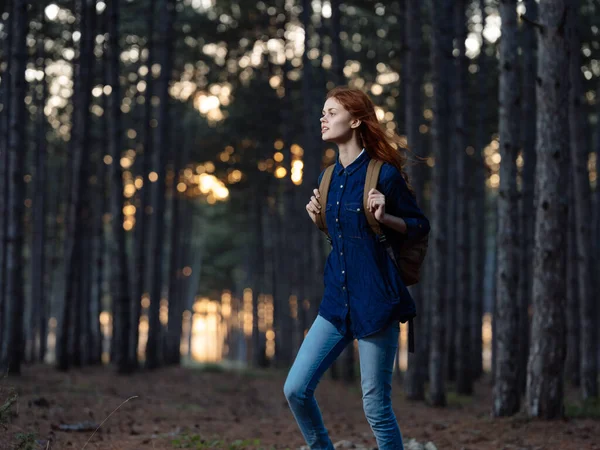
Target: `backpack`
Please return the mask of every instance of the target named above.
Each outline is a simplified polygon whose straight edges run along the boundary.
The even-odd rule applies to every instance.
[[[364,188],[363,203],[365,214],[370,227],[380,243],[384,245],[389,256],[399,272],[402,279],[406,286],[410,286],[419,282],[421,268],[427,251],[429,234],[412,240],[404,240],[393,247],[386,237],[379,223],[367,207],[368,193],[372,188],[376,188],[380,170],[384,162],[380,160],[371,159],[368,166]],[[321,205],[326,205],[329,188],[335,164],[326,168],[319,186],[320,200]],[[332,242],[328,232],[325,215],[326,208],[322,207],[320,212],[316,217],[316,223],[318,227],[327,237],[330,244]],[[408,340],[409,352],[414,353],[414,337],[412,319],[409,319]]]

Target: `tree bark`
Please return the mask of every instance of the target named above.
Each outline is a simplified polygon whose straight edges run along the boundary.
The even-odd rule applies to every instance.
[[[24,207],[25,191],[24,174],[27,149],[25,137],[26,113],[24,100],[26,92],[25,72],[27,60],[26,36],[28,23],[27,18],[27,2],[23,0],[14,0],[12,6],[12,14],[13,34],[10,69],[11,75],[10,115],[9,117],[10,133],[8,150],[10,174],[8,202],[8,226],[6,240],[6,298],[7,304],[6,319],[8,320],[4,354],[6,358],[6,367],[11,374],[20,374],[20,368],[23,357],[23,312],[25,301],[23,265],[24,223]]]
[[[128,357],[130,337],[131,317],[130,313],[131,303],[129,291],[129,273],[127,261],[125,230],[123,226],[124,219],[123,208],[123,171],[120,164],[122,145],[121,97],[119,82],[119,57],[120,53],[119,40],[119,1],[113,1],[108,3],[108,29],[109,33],[108,44],[108,83],[112,88],[109,100],[108,118],[109,138],[108,145],[112,162],[109,167],[109,179],[111,222],[112,239],[109,251],[112,275],[111,280],[113,308],[115,356],[118,373],[130,373],[133,369]]]
[[[0,86],[2,91],[2,113],[0,117],[0,124],[2,131],[0,135],[0,166],[2,203],[0,207],[0,249],[0,324],[1,328],[0,333],[0,368],[2,368],[6,357],[6,343],[8,338],[7,333],[7,293],[6,289],[7,265],[7,251],[8,243],[7,239],[8,231],[9,197],[10,176],[9,155],[8,149],[10,145],[10,118],[11,86],[10,67],[12,59],[12,42],[13,36],[12,27],[14,22],[12,12],[4,22],[7,31],[3,40],[4,46],[3,56],[6,60],[5,70],[2,75],[2,82]],[[10,2],[8,7],[10,11]]]
[[[471,369],[471,362],[470,333],[471,329],[470,312],[472,299],[470,297],[470,271],[469,214],[468,205],[470,201],[468,186],[467,153],[466,154],[468,133],[466,122],[466,110],[468,63],[465,43],[467,36],[466,0],[456,0],[455,4],[454,21],[455,32],[459,53],[455,60],[455,109],[454,107],[457,175],[457,181],[458,187],[456,209],[456,239],[457,259],[455,269],[457,268],[456,289],[457,314],[456,319],[456,389],[459,394],[469,395],[473,393],[473,387]]]
[[[135,242],[135,258],[136,258],[133,283],[132,320],[132,343],[131,348],[133,353],[129,355],[131,362],[137,366],[137,349],[139,341],[139,325],[141,313],[141,300],[145,291],[148,254],[147,249],[149,225],[152,219],[151,210],[151,184],[148,176],[152,169],[153,153],[153,131],[151,124],[153,107],[152,101],[154,81],[151,69],[154,61],[154,22],[155,0],[150,0],[146,15],[148,42],[146,66],[148,70],[145,80],[146,84],[144,108],[144,137],[143,152],[137,158],[142,165],[141,173],[143,182],[140,194],[140,202],[136,211]]]
[[[529,416],[549,419],[563,416],[563,371],[565,355],[565,259],[567,207],[565,190],[568,161],[568,109],[564,107],[569,100],[569,49],[565,28],[569,3],[564,0],[548,0],[539,5],[539,23],[543,28],[543,33],[538,34],[537,103],[538,108],[536,146],[537,161],[536,170],[536,207],[533,282],[533,318],[527,384],[527,411]]]
[[[170,125],[169,114],[169,86],[173,61],[172,47],[173,33],[173,25],[175,18],[175,0],[160,0],[160,10],[159,49],[161,68],[159,79],[157,84],[160,103],[158,114],[158,125],[156,139],[156,150],[154,154],[154,167],[158,177],[155,183],[155,190],[153,212],[153,238],[152,253],[154,257],[154,270],[150,294],[149,329],[148,340],[146,350],[146,367],[150,369],[157,368],[161,363],[159,348],[161,337],[161,326],[159,318],[160,304],[163,282],[163,259],[164,247],[161,234],[164,227],[165,193],[165,185],[166,168],[169,146],[169,129]]]
[[[47,171],[47,147],[46,142],[47,120],[43,110],[47,99],[48,89],[47,81],[45,77],[38,83],[36,96],[37,142],[34,195],[33,206],[33,235],[31,265],[31,301],[32,305],[30,319],[33,330],[31,348],[32,354],[30,360],[44,361],[46,349],[47,325],[48,309],[47,305],[46,272],[46,254],[45,250],[46,242],[46,195],[48,191],[46,187]],[[37,57],[43,60],[45,56],[42,39],[37,48]],[[44,19],[42,15],[42,24]]]
[[[419,129],[422,115],[422,88],[423,70],[421,62],[422,22],[419,2],[415,0],[407,0],[405,14],[406,67],[404,71],[405,113],[407,142],[409,147],[419,155],[424,155],[423,142]],[[418,313],[413,322],[415,329],[423,331],[420,338],[415,341],[415,354],[408,354],[408,365],[404,381],[404,390],[408,399],[415,400],[425,400],[425,381],[427,373],[427,333],[425,329],[427,310],[424,283],[421,282],[411,288],[411,294],[417,304]],[[424,204],[423,190],[424,186],[424,169],[421,165],[412,167],[412,176],[411,183],[416,193],[419,204]]]
[[[432,222],[432,243],[433,275],[432,282],[433,294],[431,298],[431,342],[429,360],[429,395],[431,404],[435,406],[445,406],[446,400],[444,377],[445,333],[445,322],[447,298],[446,294],[447,230],[451,224],[447,224],[448,178],[448,157],[446,149],[450,138],[450,129],[451,125],[450,106],[451,91],[447,75],[452,69],[452,14],[453,0],[437,0],[430,3],[432,30],[432,44],[431,52],[432,80],[434,88],[433,103],[432,139],[435,164],[433,170],[432,188],[433,196],[432,210],[435,211]]]
[[[519,386],[521,393],[525,392],[530,330],[530,321],[529,308],[531,304],[532,270],[533,252],[534,217],[530,212],[534,210],[535,156],[535,127],[530,125],[522,127],[521,135],[523,164],[521,176],[521,194],[519,208],[520,223],[519,224],[521,240],[520,245],[519,278],[517,291],[519,314],[518,334],[519,338]],[[536,87],[535,83],[536,69],[536,38],[534,28],[523,21],[521,30],[522,68],[523,101],[521,114],[523,124],[535,123],[536,112],[535,97]],[[537,20],[537,4],[535,0],[525,0],[526,16],[532,20]]]
[[[578,33],[579,11],[579,1],[574,0],[570,6],[568,20],[570,55],[569,72],[570,76],[569,113],[571,177],[573,181],[574,203],[569,204],[574,207],[576,229],[576,252],[580,325],[580,365],[581,395],[584,400],[598,397],[598,372],[597,355],[598,337],[596,315],[596,296],[593,291],[592,277],[593,259],[593,248],[590,244],[592,237],[591,221],[589,219],[589,213],[592,209],[592,194],[589,182],[588,163],[589,148],[587,142],[588,131],[587,126],[587,117],[583,108],[585,101],[582,82],[581,61],[581,43]]]
[[[488,109],[485,102],[479,102],[479,109],[476,121],[476,147],[473,158],[472,164],[471,189],[473,193],[473,200],[470,205],[471,222],[470,226],[471,232],[471,247],[470,264],[472,276],[471,281],[471,296],[472,300],[471,317],[471,346],[472,352],[471,365],[473,378],[477,379],[483,375],[483,356],[482,329],[484,298],[484,289],[486,250],[485,226],[482,226],[481,219],[486,217],[486,208],[485,204],[486,196],[485,182],[486,178],[486,168],[483,158],[483,152],[489,141],[489,135],[486,131]],[[482,44],[478,58],[477,89],[479,98],[485,98],[488,94],[488,80],[489,64],[486,52],[486,42],[482,32]],[[485,0],[479,0],[479,8],[483,23],[485,23]]]
[[[496,355],[496,376],[494,381],[493,404],[493,415],[498,416],[509,416],[515,414],[519,408],[520,396],[518,366],[518,310],[516,301],[518,281],[518,273],[517,266],[519,251],[517,171],[516,162],[519,146],[519,107],[521,99],[517,55],[518,44],[517,39],[516,0],[505,0],[500,2],[500,10],[502,25],[502,37],[500,43],[500,89],[499,93],[500,115],[499,127],[501,164],[500,169],[500,184],[498,196],[498,256],[496,296]]]

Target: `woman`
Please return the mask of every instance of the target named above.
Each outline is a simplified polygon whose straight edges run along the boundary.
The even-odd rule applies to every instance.
[[[289,372],[284,388],[286,398],[302,433],[310,449],[334,449],[313,393],[322,375],[349,343],[358,340],[364,411],[380,450],[403,449],[401,433],[391,405],[391,388],[393,365],[398,344],[399,324],[417,315],[415,305],[393,262],[369,227],[363,208],[363,191],[368,163],[371,158],[384,161],[376,188],[368,193],[368,207],[382,226],[388,240],[409,239],[429,233],[429,222],[418,207],[406,174],[403,169],[406,162],[406,155],[393,147],[393,143],[401,143],[398,136],[389,137],[379,124],[373,103],[367,95],[356,89],[338,87],[328,92],[321,119],[322,140],[338,145],[338,157],[332,177],[326,206],[319,203],[320,194],[317,188],[305,208],[314,223],[322,208],[326,208],[326,221],[332,241],[332,250],[327,259],[324,276],[325,289],[318,315],[307,334]]]

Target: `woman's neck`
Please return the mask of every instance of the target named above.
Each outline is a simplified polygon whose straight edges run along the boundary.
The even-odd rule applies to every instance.
[[[339,160],[343,167],[346,167],[354,161],[358,157],[362,150],[359,144],[354,140],[350,140],[349,142],[338,145],[339,155]]]

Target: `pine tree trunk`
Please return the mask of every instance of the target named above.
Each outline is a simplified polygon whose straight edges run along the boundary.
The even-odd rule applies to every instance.
[[[519,323],[518,327],[519,345],[519,386],[521,393],[525,392],[530,329],[530,323],[529,308],[531,304],[532,269],[533,253],[532,255],[534,225],[532,212],[534,208],[535,142],[535,125],[536,110],[535,106],[536,46],[535,29],[528,24],[522,21],[521,40],[523,71],[522,82],[523,88],[522,103],[522,123],[527,125],[522,127],[521,135],[523,164],[521,178],[521,195],[519,209],[520,220],[519,224],[521,240],[520,245],[519,279],[518,286]],[[537,20],[537,4],[535,0],[525,0],[526,16],[532,20]]]
[[[587,143],[587,117],[583,108],[585,101],[582,82],[581,61],[581,44],[578,32],[579,14],[579,1],[573,1],[570,6],[568,21],[570,53],[570,79],[569,108],[571,177],[573,181],[574,203],[569,204],[574,207],[576,230],[576,251],[580,324],[580,359],[581,395],[584,400],[598,397],[598,370],[597,355],[598,337],[596,315],[596,307],[597,295],[593,292],[592,277],[593,259],[592,233],[590,215],[592,208],[592,194],[589,182],[588,163],[589,149]]]
[[[153,210],[153,241],[152,250],[154,261],[154,267],[150,295],[149,328],[148,341],[146,349],[146,367],[153,369],[158,367],[161,363],[159,348],[161,337],[161,325],[159,319],[159,312],[163,280],[163,269],[162,265],[164,249],[161,233],[164,227],[165,193],[165,184],[166,168],[169,145],[169,129],[170,125],[169,114],[169,95],[168,91],[173,60],[171,45],[173,32],[172,28],[175,16],[175,0],[160,0],[160,17],[158,42],[157,51],[160,57],[161,71],[157,85],[160,102],[158,114],[158,125],[156,139],[156,150],[154,154],[154,167],[159,179],[155,183],[155,190]]]
[[[342,43],[340,36],[341,30],[341,21],[340,0],[331,0],[331,34],[332,38],[331,42],[332,46],[332,57],[331,72],[333,76],[333,83],[337,86],[345,84],[345,79],[344,70],[345,64],[344,53]],[[307,11],[311,11],[308,6],[307,7]]]
[[[3,353],[6,357],[6,364],[0,364],[13,374],[20,374],[20,368],[23,357],[23,310],[25,302],[23,263],[25,182],[24,181],[25,165],[27,149],[25,137],[26,113],[24,100],[26,92],[25,72],[27,60],[26,38],[27,32],[27,2],[23,0],[13,0],[12,13],[13,34],[10,69],[11,92],[10,101],[10,135],[8,148],[10,173],[8,204],[8,232],[6,238],[6,295],[7,309],[6,313],[7,325],[6,349]]]
[[[533,318],[527,384],[527,410],[529,416],[549,419],[563,416],[565,340],[565,259],[567,212],[565,187],[568,163],[568,111],[566,107],[569,97],[569,48],[565,30],[569,3],[564,0],[548,0],[539,5],[539,22],[543,28],[543,33],[538,33],[537,108],[536,164],[536,206],[533,281]]]
[[[0,117],[0,125],[2,132],[0,136],[0,176],[2,204],[0,206],[0,323],[0,368],[3,368],[6,357],[6,345],[8,337],[7,300],[6,282],[7,270],[8,227],[10,171],[9,161],[10,117],[11,91],[11,80],[12,42],[13,36],[12,27],[14,22],[12,11],[3,24],[9,30],[5,34],[3,55],[6,60],[5,70],[2,75],[2,81],[0,85],[2,92],[2,111]]]
[[[470,270],[469,214],[468,205],[470,200],[468,186],[467,151],[467,144],[468,132],[466,124],[466,109],[468,65],[465,43],[467,36],[467,27],[466,4],[465,0],[456,0],[454,17],[455,35],[460,53],[455,60],[455,108],[454,115],[456,123],[455,137],[456,143],[457,184],[458,184],[456,212],[456,235],[457,261],[455,266],[456,272],[456,298],[457,304],[456,331],[456,393],[468,395],[473,394],[473,387],[471,369],[471,354],[470,341],[471,323]]]
[[[470,204],[471,253],[470,258],[471,276],[471,296],[472,300],[471,317],[471,343],[472,355],[471,362],[473,379],[479,379],[483,373],[483,357],[482,326],[484,299],[484,289],[486,248],[485,227],[481,223],[481,218],[486,218],[486,210],[485,206],[486,194],[485,184],[486,170],[483,158],[483,152],[489,141],[489,136],[486,132],[487,115],[488,115],[486,102],[479,102],[476,124],[476,147],[472,163],[471,190],[473,194],[473,200]],[[482,45],[478,59],[477,88],[478,98],[485,98],[488,94],[488,57],[486,53],[486,47],[485,39],[482,34]],[[483,23],[485,23],[485,0],[479,0],[479,8]]]
[[[120,373],[128,373],[134,369],[130,363],[128,356],[129,348],[131,320],[130,310],[131,302],[129,291],[129,273],[127,261],[125,229],[123,227],[124,218],[123,209],[123,173],[120,163],[122,148],[122,141],[121,134],[122,127],[120,103],[121,99],[119,80],[119,0],[108,3],[108,29],[109,33],[108,44],[108,84],[113,88],[109,97],[108,122],[109,133],[108,146],[112,162],[109,167],[109,179],[111,222],[112,237],[109,250],[109,260],[111,264],[111,289],[113,302],[114,344],[116,369]]]
[[[500,3],[502,27],[502,38],[500,42],[500,90],[499,94],[500,114],[499,130],[501,163],[500,170],[500,184],[498,196],[498,257],[495,318],[496,322],[496,376],[494,382],[493,415],[498,416],[509,416],[515,414],[519,408],[520,396],[518,366],[519,341],[518,336],[518,310],[516,302],[518,279],[517,265],[519,253],[519,235],[517,214],[518,202],[516,160],[519,148],[518,127],[519,123],[520,84],[518,79],[516,0],[505,0]]]
[[[421,124],[422,110],[422,88],[423,70],[420,62],[422,47],[421,14],[418,0],[406,0],[405,18],[406,66],[404,71],[404,79],[406,131],[408,147],[420,156],[424,156],[423,142],[419,128]],[[408,365],[404,381],[404,390],[408,399],[415,400],[425,400],[425,382],[427,371],[427,333],[425,329],[427,312],[425,291],[423,281],[411,288],[411,293],[417,305],[418,314],[412,322],[416,330],[420,330],[418,334],[420,338],[415,340],[415,354],[408,354]],[[412,167],[411,183],[417,195],[417,199],[420,205],[424,204],[423,192],[424,184],[424,168],[419,166]]]
[[[168,300],[169,304],[168,313],[167,338],[167,351],[165,358],[166,364],[179,365],[181,357],[180,347],[181,341],[183,315],[182,280],[182,256],[184,247],[182,237],[182,196],[176,188],[180,178],[183,174],[184,165],[188,158],[189,146],[181,139],[181,145],[176,145],[174,172],[173,186],[171,190],[173,202],[172,212],[171,241],[170,273],[168,291]],[[180,130],[179,137],[183,135],[184,131]]]
[[[450,84],[447,75],[452,69],[452,39],[453,33],[452,22],[453,0],[439,0],[430,2],[432,29],[432,46],[431,50],[432,80],[434,87],[432,133],[433,153],[435,164],[433,169],[432,190],[433,199],[432,206],[433,211],[431,244],[433,267],[431,306],[431,340],[429,366],[429,393],[431,405],[444,407],[446,400],[444,377],[445,337],[445,324],[447,297],[445,293],[447,288],[447,230],[455,224],[447,224],[448,180],[448,163],[447,144],[450,140],[451,126],[450,101],[451,95]]]
[[[144,110],[143,134],[144,138],[143,151],[137,158],[142,165],[141,173],[143,182],[140,194],[140,202],[136,212],[135,231],[135,256],[136,260],[133,278],[134,289],[132,313],[132,352],[129,356],[131,363],[137,365],[137,349],[139,341],[139,327],[141,312],[141,300],[145,291],[148,255],[147,249],[149,225],[153,217],[150,213],[151,193],[151,185],[148,176],[152,169],[153,153],[153,131],[151,124],[153,107],[152,101],[154,81],[152,71],[148,70],[145,80],[146,84]],[[150,0],[147,11],[146,19],[147,25],[147,54],[146,67],[151,68],[154,61],[154,22],[155,0]]]
[[[47,151],[46,144],[47,122],[43,109],[47,99],[48,88],[47,81],[44,77],[38,84],[38,90],[36,98],[37,108],[36,138],[37,142],[34,195],[33,204],[33,235],[31,265],[31,301],[32,305],[30,319],[30,323],[33,329],[33,341],[31,346],[32,354],[30,360],[44,361],[46,346],[48,307],[47,309],[46,268],[46,254],[45,250],[46,242],[46,194],[48,190],[46,186],[47,172]],[[38,58],[44,58],[43,40],[38,43]]]

